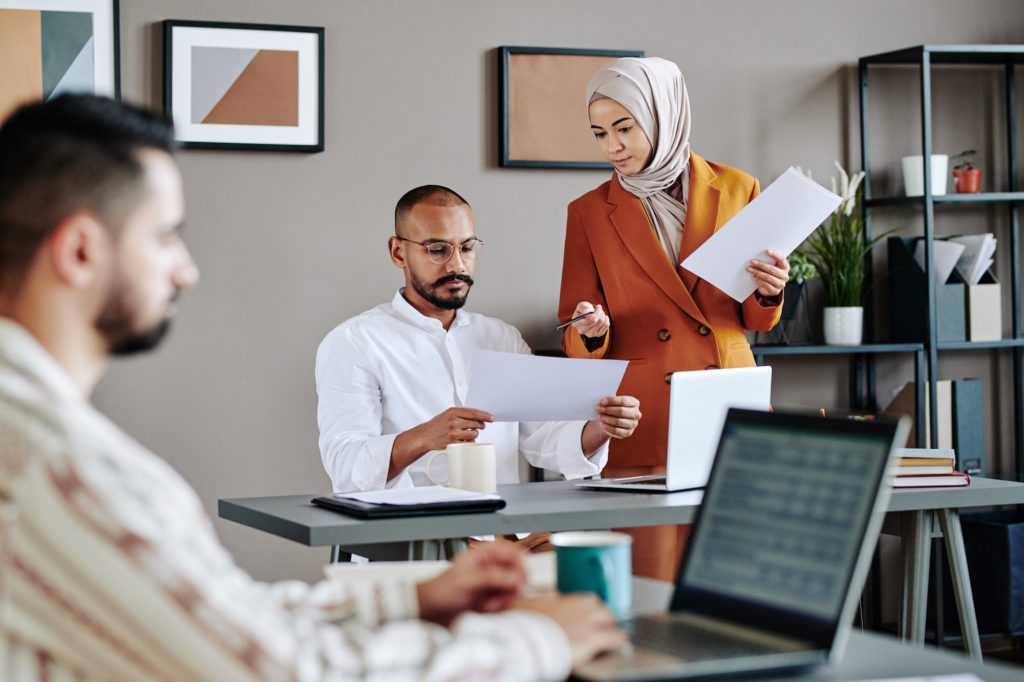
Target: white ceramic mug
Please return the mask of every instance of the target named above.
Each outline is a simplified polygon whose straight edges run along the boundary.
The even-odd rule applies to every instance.
[[[485,493],[496,493],[496,450],[493,443],[453,443],[448,445],[444,451],[436,451],[428,460],[426,470],[427,477],[434,484]],[[437,481],[430,470],[436,457],[441,454],[448,454],[448,481]]]

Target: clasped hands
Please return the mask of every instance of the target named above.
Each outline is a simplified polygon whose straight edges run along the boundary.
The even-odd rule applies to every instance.
[[[531,611],[548,617],[562,629],[569,642],[574,665],[586,662],[598,654],[623,645],[626,640],[625,634],[618,628],[611,613],[596,596],[583,594],[563,595],[552,593],[530,598],[522,597],[527,578],[520,550],[510,543],[486,543],[457,555],[449,569],[439,576],[416,586],[421,619],[447,627],[461,614],[468,611],[491,613],[512,609]]]

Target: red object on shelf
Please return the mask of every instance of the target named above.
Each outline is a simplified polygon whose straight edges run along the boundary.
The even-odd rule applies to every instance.
[[[955,179],[956,193],[978,193],[980,189],[981,170],[976,168],[968,169],[954,170],[953,175]]]

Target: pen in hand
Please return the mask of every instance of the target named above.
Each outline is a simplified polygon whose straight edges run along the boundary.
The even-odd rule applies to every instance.
[[[591,315],[596,311],[592,310],[582,314],[567,321],[556,326],[556,330],[560,331],[564,329],[570,325]]]

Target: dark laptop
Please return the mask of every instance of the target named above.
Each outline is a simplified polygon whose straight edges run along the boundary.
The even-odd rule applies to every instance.
[[[727,415],[709,482],[686,549],[669,612],[626,622],[633,643],[629,650],[604,656],[573,671],[579,678],[589,680],[640,680],[728,674],[737,675],[822,664],[837,659],[843,650],[890,494],[889,475],[894,447],[906,441],[907,421],[865,421],[731,409]]]

